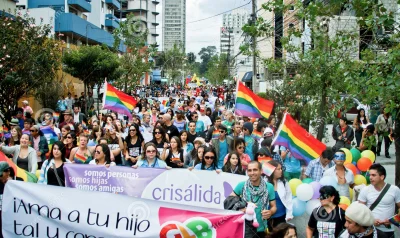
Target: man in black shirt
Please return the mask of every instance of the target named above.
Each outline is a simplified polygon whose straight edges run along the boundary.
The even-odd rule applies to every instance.
[[[167,113],[163,115],[164,126],[165,130],[168,135],[170,139],[174,136],[180,137],[179,136],[179,132],[176,126],[174,126],[171,120],[171,115]]]

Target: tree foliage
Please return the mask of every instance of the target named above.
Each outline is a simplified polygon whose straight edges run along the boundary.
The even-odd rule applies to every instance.
[[[0,11],[0,107],[0,117],[3,121],[10,118],[17,105],[19,99],[23,96],[32,93],[38,86],[51,81],[55,77],[57,69],[60,67],[61,47],[59,43],[50,35],[51,31],[51,27],[40,22],[36,23],[34,19],[30,18],[28,14],[22,15],[16,12],[12,14],[16,16],[12,18]]]
[[[199,71],[200,75],[204,75],[207,71],[209,64],[208,64],[211,59],[214,55],[216,55],[217,50],[215,46],[206,46],[208,47],[203,47],[198,54],[200,56],[201,62]]]
[[[183,71],[185,66],[186,60],[186,56],[184,52],[182,47],[181,47],[176,44],[174,44],[173,48],[166,51],[165,50],[165,56],[163,68],[167,73],[172,82],[177,83],[175,82],[179,82],[180,76],[182,76],[182,69]]]
[[[136,18],[133,14],[129,14],[126,21],[120,22],[120,28],[114,30],[115,48],[118,47],[122,39],[127,48],[127,52],[120,58],[121,64],[120,70],[121,72],[121,77],[115,81],[115,85],[120,88],[124,88],[125,92],[128,92],[133,89],[136,85],[140,84],[140,81],[145,74],[150,72],[154,64],[154,62],[150,59],[156,55],[157,49],[157,45],[148,45],[147,42],[148,31],[141,21],[142,20]]]
[[[223,80],[228,79],[229,75],[228,68],[227,56],[226,54],[223,54],[219,55],[213,55],[208,64],[208,69],[206,73],[206,77],[212,84],[217,85],[222,85],[223,81]]]

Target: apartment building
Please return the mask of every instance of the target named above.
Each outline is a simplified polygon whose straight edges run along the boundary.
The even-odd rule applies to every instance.
[[[165,51],[173,48],[174,44],[179,45],[183,49],[184,53],[186,49],[186,0],[164,0],[163,3],[163,50]]]

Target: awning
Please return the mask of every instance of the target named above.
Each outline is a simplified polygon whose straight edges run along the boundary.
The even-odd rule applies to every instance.
[[[152,73],[152,81],[161,81],[161,71],[159,70],[153,70]]]
[[[243,77],[241,81],[244,82],[251,82],[253,77],[253,72],[251,71],[247,72],[246,73]]]

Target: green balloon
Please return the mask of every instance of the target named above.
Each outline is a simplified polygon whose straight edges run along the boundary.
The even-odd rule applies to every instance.
[[[306,178],[301,181],[304,183],[309,184],[314,181],[310,178]]]
[[[357,162],[361,157],[361,152],[356,148],[352,148],[350,151],[352,155],[352,160],[353,162]]]

